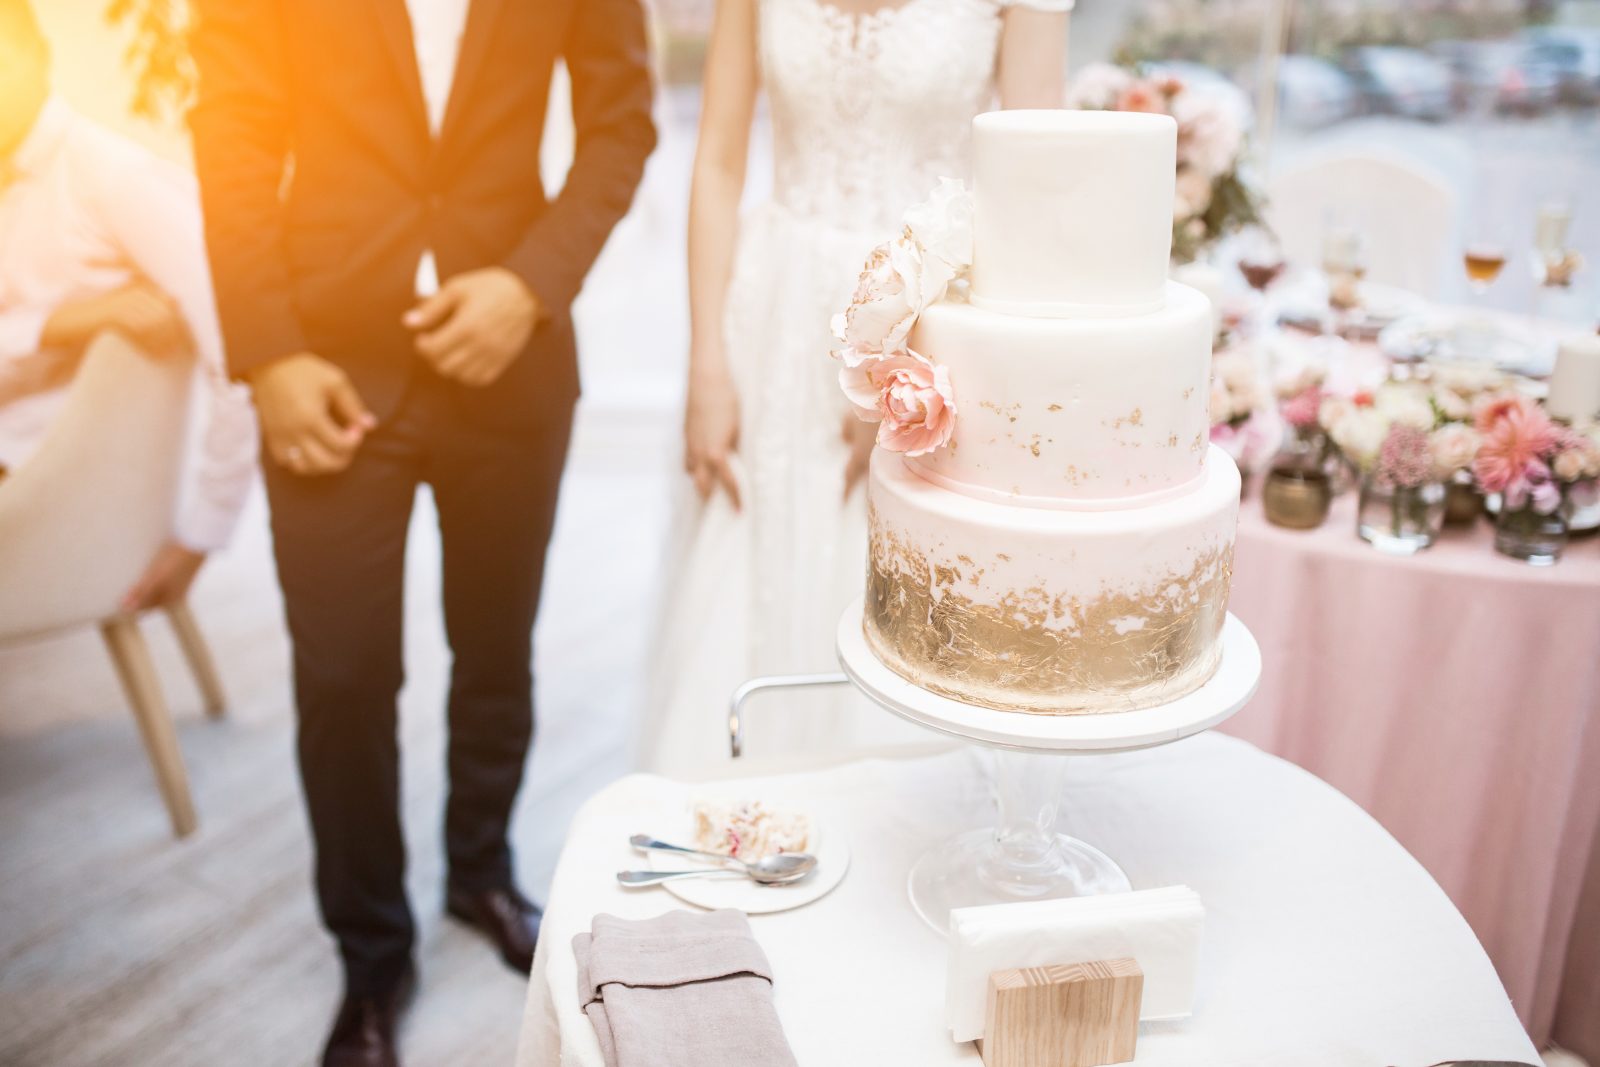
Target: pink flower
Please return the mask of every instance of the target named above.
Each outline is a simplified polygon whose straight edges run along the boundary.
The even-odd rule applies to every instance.
[[[1402,423],[1396,423],[1391,426],[1380,448],[1375,473],[1379,479],[1391,485],[1404,488],[1416,488],[1427,481],[1432,468],[1428,436],[1426,432],[1414,426]]]
[[[1482,440],[1473,465],[1474,475],[1486,493],[1509,493],[1513,485],[1524,478],[1532,465],[1537,464],[1549,475],[1543,458],[1554,449],[1558,439],[1557,428],[1537,404],[1520,395],[1502,394],[1480,406],[1476,421]]]
[[[1134,80],[1127,70],[1108,63],[1101,62],[1086,65],[1073,80],[1068,93],[1067,104],[1070,108],[1099,110],[1110,109]]]
[[[1554,456],[1551,465],[1555,477],[1562,482],[1574,482],[1584,479],[1600,476],[1600,445],[1581,432],[1565,427],[1558,427]]]
[[[1131,112],[1165,113],[1165,100],[1160,88],[1147,81],[1140,80],[1134,82],[1123,90],[1115,100],[1113,110]]]
[[[1494,424],[1514,413],[1524,418],[1543,414],[1535,401],[1519,393],[1513,392],[1484,393],[1473,402],[1473,415],[1475,427],[1480,433],[1487,433]]]
[[[914,352],[907,351],[840,370],[841,386],[863,420],[879,422],[877,443],[886,449],[916,457],[946,445],[953,431],[956,413],[955,399],[946,367],[937,366]]]
[[[1531,506],[1533,510],[1541,514],[1552,514],[1560,505],[1562,492],[1552,476],[1551,468],[1542,459],[1532,461],[1512,478],[1503,489],[1504,499],[1503,506],[1514,511]]]
[[[1282,417],[1289,425],[1297,430],[1305,430],[1315,427],[1318,423],[1323,397],[1322,388],[1317,385],[1311,385],[1290,396],[1281,406]]]

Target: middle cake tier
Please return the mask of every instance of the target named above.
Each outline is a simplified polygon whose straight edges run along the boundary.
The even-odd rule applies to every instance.
[[[1051,714],[1074,714],[1133,710],[1176,699],[1206,683],[1220,660],[1240,491],[1239,471],[1226,453],[1209,445],[1199,483],[1165,501],[1131,509],[1085,511],[1014,506],[951,492],[920,477],[902,456],[879,449],[873,455],[869,480],[870,546],[864,629],[869,646],[888,667],[922,688],[969,703],[1000,709]]]
[[[911,348],[948,369],[959,416],[949,446],[910,461],[925,478],[963,494],[1026,506],[1082,509],[1127,508],[1173,496],[1199,483],[1209,442],[1208,387],[1213,322],[1207,297],[1190,287],[1169,282],[1161,310],[1132,316],[1052,318],[1009,315],[958,302],[938,303],[924,310],[910,338]]]

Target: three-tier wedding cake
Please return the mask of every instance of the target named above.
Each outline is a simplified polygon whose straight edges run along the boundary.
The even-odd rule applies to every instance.
[[[869,478],[870,548],[864,623],[869,648],[892,670],[926,690],[989,708],[1048,714],[1121,712],[1165,703],[1203,686],[1219,664],[1241,480],[1232,459],[1209,444],[1210,309],[1203,294],[1168,280],[1177,127],[1165,116],[1111,112],[1017,111],[981,115],[974,121],[972,196],[948,188],[910,215],[902,238],[874,252],[850,309],[839,317],[843,385],[866,417],[882,422]]]

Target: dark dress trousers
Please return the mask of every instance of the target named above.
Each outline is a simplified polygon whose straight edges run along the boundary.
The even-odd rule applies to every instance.
[[[275,552],[292,644],[301,773],[315,845],[318,900],[354,988],[387,982],[406,964],[415,933],[404,890],[396,700],[402,681],[402,589],[407,528],[417,485],[430,484],[439,516],[445,625],[453,656],[448,703],[450,788],[444,830],[452,882],[469,890],[506,884],[512,873],[507,828],[533,729],[531,635],[579,379],[568,308],[611,229],[627,209],[654,141],[646,37],[640,0],[471,0],[445,119],[437,136],[429,131],[405,0],[199,0],[192,43],[200,81],[191,119],[213,277],[230,368],[237,375],[294,352],[314,352],[343,368],[379,421],[346,471],[323,477],[297,477],[266,462]],[[540,300],[542,316],[527,347],[494,384],[476,389],[440,378],[417,356],[400,316],[412,303],[417,262],[431,248],[442,277],[497,264],[518,274]],[[575,160],[561,194],[548,200],[540,178],[540,146],[553,66],[559,58],[570,72],[576,133]]]

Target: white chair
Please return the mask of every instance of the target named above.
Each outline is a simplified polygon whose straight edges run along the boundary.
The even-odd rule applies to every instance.
[[[118,335],[98,337],[87,352],[61,412],[33,457],[0,484],[0,642],[35,638],[86,625],[99,626],[137,721],[176,835],[181,838],[195,830],[196,818],[176,732],[137,619],[118,610],[118,603],[171,532],[185,447],[194,365],[185,359],[147,359]],[[166,609],[212,718],[224,713],[224,700],[215,667],[187,604]]]
[[[1331,224],[1359,231],[1366,244],[1369,280],[1394,285],[1436,300],[1442,298],[1454,252],[1459,198],[1444,177],[1414,160],[1393,154],[1350,148],[1308,155],[1278,170],[1268,182],[1267,220],[1277,236],[1290,263],[1320,265],[1324,237]]]

